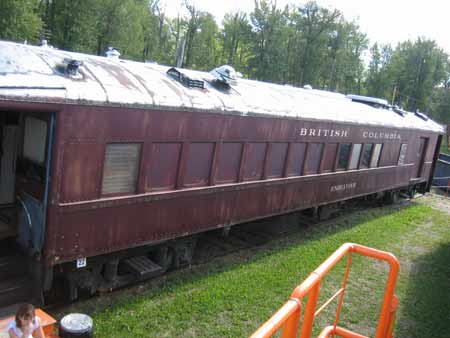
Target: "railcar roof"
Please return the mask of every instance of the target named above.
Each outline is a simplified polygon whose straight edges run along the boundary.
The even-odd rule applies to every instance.
[[[364,104],[353,102],[344,95],[318,90],[299,88],[244,79],[239,79],[237,84],[227,91],[218,89],[213,84],[213,77],[208,73],[182,69],[182,72],[190,77],[203,80],[205,84],[204,89],[186,87],[166,74],[169,67],[151,63],[143,63],[63,51],[47,47],[40,47],[8,42],[0,41],[0,99],[48,102],[77,103],[84,104],[133,106],[173,110],[190,109],[245,115],[288,117],[298,119],[312,119],[389,127],[422,129],[443,133],[445,128],[430,119],[426,121],[411,113],[402,116],[388,109],[374,108]],[[82,61],[78,74],[70,77],[59,70],[65,59]]]

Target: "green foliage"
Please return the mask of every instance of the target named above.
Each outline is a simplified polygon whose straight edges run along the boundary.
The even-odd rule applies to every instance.
[[[96,51],[99,56],[106,50],[109,45],[119,49],[124,57],[138,60],[142,60],[144,33],[143,25],[146,18],[149,14],[147,10],[145,1],[141,0],[96,0],[95,14],[96,18]]]
[[[93,52],[93,45],[95,44],[94,29],[95,16],[92,7],[95,3],[94,0],[61,0],[57,1],[47,0],[42,2],[43,12],[42,16],[45,23],[45,35],[50,44],[62,49],[85,52]]]
[[[251,15],[251,21],[253,29],[255,42],[253,50],[253,56],[249,61],[252,72],[250,75],[255,77],[260,80],[275,82],[283,82],[286,71],[286,53],[287,36],[286,31],[287,13],[277,8],[275,4],[265,0],[255,1],[255,7],[254,11]]]
[[[398,95],[395,101],[407,109],[413,111],[417,109],[423,110],[428,110],[432,93],[434,88],[441,84],[446,77],[446,73],[448,69],[448,56],[437,46],[435,41],[419,38],[415,42],[407,41],[398,45],[394,52],[389,66]]]
[[[365,86],[368,94],[375,97],[390,98],[392,91],[392,79],[391,72],[388,71],[388,67],[393,53],[392,48],[388,45],[383,45],[379,46],[377,42],[370,48],[371,60],[368,68]]]
[[[450,89],[447,87],[441,87],[439,88],[435,88],[433,92],[431,108],[431,113],[433,117],[442,123],[447,125],[450,124]]]
[[[303,85],[308,84],[312,85],[316,87],[326,88],[326,82],[336,77],[336,65],[338,54],[344,46],[340,41],[342,37],[342,33],[339,29],[341,14],[338,10],[331,11],[325,8],[321,7],[315,2],[311,1],[302,6],[298,7],[292,14],[292,20],[295,27],[295,44],[293,60],[294,60],[293,84]],[[322,77],[318,76],[322,73]]]
[[[38,12],[39,0],[24,0],[20,1],[12,0],[0,0],[0,39],[14,40],[22,42],[22,41],[26,40],[30,42],[34,42],[39,41],[42,26],[42,22]]]
[[[192,0],[182,0],[183,14],[176,18],[167,17],[163,0],[1,0],[0,5],[0,38],[36,42],[40,38],[45,38],[54,46],[61,49],[102,55],[109,46],[117,48],[124,58],[142,61],[147,60],[169,65],[180,65],[184,67],[208,71],[222,64],[231,64],[246,77],[270,82],[302,86],[308,84],[315,88],[345,93],[353,93],[384,98],[410,111],[421,110],[446,123],[450,120],[450,97],[449,92],[450,70],[449,56],[433,41],[425,38],[399,43],[395,48],[375,42],[370,46],[366,35],[362,33],[357,22],[347,20],[339,10],[322,7],[314,0],[301,4],[278,8],[275,0],[255,0],[255,8],[248,14],[238,11],[226,14],[220,27],[212,15],[197,8]]]
[[[222,33],[221,31],[222,49],[221,64],[228,64],[233,66],[241,72],[249,74],[250,70],[250,60],[253,55],[253,32],[247,14],[238,11],[235,13],[229,13],[224,16]]]
[[[211,14],[207,13],[202,13],[198,18],[197,32],[194,35],[190,52],[191,53],[190,62],[192,68],[208,71],[218,66],[220,56],[220,50],[219,46],[220,42],[218,38],[219,34],[219,29],[216,22]]]

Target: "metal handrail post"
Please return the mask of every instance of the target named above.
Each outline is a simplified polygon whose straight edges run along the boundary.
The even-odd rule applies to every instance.
[[[271,337],[279,328],[283,327],[282,338],[296,338],[301,315],[300,314],[302,301],[304,297],[308,295],[306,307],[300,334],[300,338],[310,338],[315,318],[332,300],[339,296],[339,301],[334,324],[325,328],[319,336],[319,338],[323,338],[336,335],[346,338],[366,338],[368,337],[337,326],[344,296],[352,258],[352,252],[375,259],[384,261],[388,263],[390,267],[385,290],[382,306],[380,311],[378,324],[375,338],[392,338],[393,331],[396,312],[398,305],[398,299],[394,294],[400,266],[398,259],[391,253],[352,243],[345,243],[329,257],[312,273],[308,277],[305,281],[295,288],[291,295],[291,299],[252,335],[251,338],[262,338]],[[321,283],[325,275],[347,254],[349,254],[344,280],[342,288],[327,301],[316,311],[317,304]]]

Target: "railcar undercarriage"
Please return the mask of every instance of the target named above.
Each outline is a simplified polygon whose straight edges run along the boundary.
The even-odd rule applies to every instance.
[[[77,300],[80,295],[92,296],[98,293],[104,293],[162,275],[169,271],[191,265],[197,245],[209,240],[208,232],[169,241],[155,245],[144,246],[88,259],[86,268],[78,269],[71,263],[59,265],[55,273],[55,283],[63,287],[61,291],[65,302],[72,302]],[[372,206],[390,205],[398,202],[400,198],[413,198],[416,193],[425,193],[426,184],[419,184],[395,190],[391,190],[306,209],[289,214],[294,217],[296,226],[308,224],[309,225],[330,219],[350,209]],[[220,237],[227,237],[230,232],[230,227],[224,227],[229,231],[220,231]],[[55,297],[53,288],[48,294],[50,299]],[[237,225],[238,229],[254,222]],[[271,218],[264,218],[256,221],[267,221]],[[211,232],[217,233],[218,229]],[[216,241],[213,245],[219,245]]]

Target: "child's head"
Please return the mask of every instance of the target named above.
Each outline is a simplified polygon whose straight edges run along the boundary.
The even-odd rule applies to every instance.
[[[22,328],[30,326],[33,321],[35,317],[35,309],[33,305],[31,304],[23,304],[18,310],[15,318],[17,327]]]

